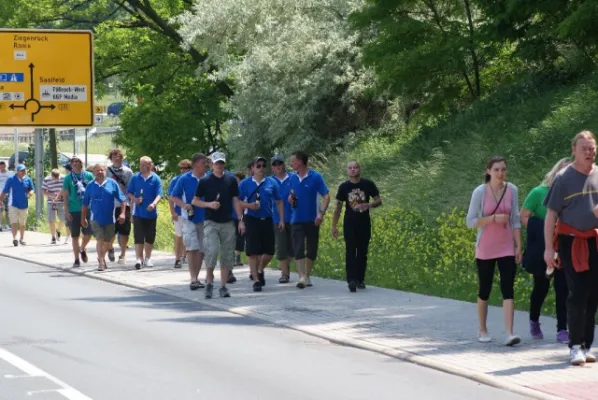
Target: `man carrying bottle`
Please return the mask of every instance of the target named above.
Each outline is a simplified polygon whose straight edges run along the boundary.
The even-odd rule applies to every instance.
[[[191,159],[192,170],[182,175],[178,180],[171,194],[171,199],[181,210],[181,214],[180,218],[183,225],[183,242],[187,252],[189,272],[190,274],[190,290],[195,290],[206,287],[199,281],[199,275],[204,258],[205,251],[204,244],[204,226],[205,212],[203,208],[196,207],[192,203],[200,181],[206,174],[207,163],[208,157],[202,153],[195,153]]]
[[[312,286],[310,279],[313,264],[317,257],[319,237],[319,228],[322,222],[330,201],[329,191],[321,174],[308,167],[308,154],[302,151],[297,151],[292,154],[291,166],[297,172],[291,176],[291,193],[288,200],[293,207],[291,222],[292,226],[293,245],[299,278],[297,288],[303,289]],[[322,196],[322,204],[318,208],[318,195]]]
[[[115,208],[114,217],[116,221],[115,228],[115,235],[113,235],[108,252],[108,257],[111,262],[115,262],[115,257],[114,242],[116,237],[118,237],[120,252],[118,260],[118,264],[124,265],[126,262],[126,251],[129,239],[131,228],[131,213],[129,204],[125,202],[125,219],[121,224],[119,216],[123,210],[120,209],[121,203],[115,199]],[[106,177],[114,180],[118,185],[122,193],[126,193],[126,189],[133,175],[132,170],[128,167],[123,165],[124,155],[120,149],[112,149],[109,154],[112,165],[107,168],[106,173]]]
[[[284,232],[284,209],[276,181],[265,176],[267,161],[262,157],[257,157],[253,159],[252,175],[241,182],[239,186],[240,206],[246,210],[244,218],[246,229],[246,250],[252,275],[254,281],[253,290],[259,293],[266,284],[264,270],[271,260],[275,252],[275,241],[272,216],[274,212],[272,205],[276,204],[279,223],[276,229]]]
[[[221,285],[219,292],[220,297],[230,297],[230,293],[226,287],[229,271],[234,264],[235,230],[232,210],[236,211],[239,218],[239,229],[242,234],[245,230],[242,211],[239,203],[237,182],[233,174],[225,174],[225,166],[226,158],[224,153],[216,152],[212,154],[213,168],[212,173],[200,180],[192,205],[206,209],[204,228],[205,257],[207,272],[207,283],[205,291],[205,298],[210,299],[213,293],[214,269],[220,254]]]
[[[156,235],[156,224],[158,215],[157,206],[162,197],[163,192],[161,180],[157,174],[152,172],[153,166],[153,162],[150,157],[144,156],[140,158],[140,172],[133,176],[127,188],[127,193],[132,204],[136,204],[133,215],[134,225],[134,236],[136,256],[135,269],[140,270],[143,264],[147,267],[153,267],[154,265],[151,259],[152,251]]]
[[[281,220],[273,205],[272,213],[275,232],[275,249],[278,262],[281,269],[281,276],[278,283],[285,284],[290,282],[290,271],[289,266],[293,256],[294,256],[293,249],[291,229],[291,221],[292,207],[288,200],[291,190],[291,175],[286,170],[283,156],[274,156],[271,160],[271,165],[273,174],[272,178],[278,183],[278,188],[283,202],[284,210],[284,230],[276,229]]]
[[[83,170],[83,164],[81,159],[77,156],[72,156],[70,166],[72,172],[65,176],[63,186],[63,198],[68,200],[64,204],[67,223],[71,231],[72,245],[75,260],[73,265],[74,269],[80,267],[80,259],[87,264],[88,258],[86,251],[86,247],[91,238],[91,227],[81,227],[81,216],[82,204],[86,187],[94,178],[92,173]],[[80,245],[79,238],[83,232],[83,238]],[[88,220],[90,215],[86,215]]]
[[[343,232],[346,245],[346,276],[349,290],[355,293],[357,288],[365,289],[365,276],[367,265],[367,256],[371,233],[371,225],[369,209],[377,207],[382,204],[378,189],[373,181],[361,177],[361,167],[356,161],[350,161],[347,166],[347,172],[349,179],[339,186],[336,197],[337,205],[333,216],[332,229],[332,235],[336,240],[338,236],[337,226],[344,202],[346,206],[343,228]],[[374,201],[370,202],[371,197]]]

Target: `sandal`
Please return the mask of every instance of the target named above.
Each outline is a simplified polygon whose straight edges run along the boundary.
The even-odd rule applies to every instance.
[[[290,282],[290,277],[287,275],[282,275],[280,279],[279,277],[279,283],[281,284],[285,284]]]

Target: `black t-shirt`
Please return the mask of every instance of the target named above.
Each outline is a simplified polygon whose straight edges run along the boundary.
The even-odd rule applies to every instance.
[[[233,175],[226,174],[221,178],[216,177],[213,173],[199,180],[196,192],[196,196],[207,202],[220,201],[220,208],[216,210],[205,208],[205,219],[220,223],[225,223],[233,220],[233,198],[238,197],[239,193],[236,179]]]
[[[369,221],[370,216],[368,210],[362,212],[354,210],[354,207],[360,204],[369,203],[371,198],[373,198],[379,195],[379,191],[374,182],[367,179],[361,178],[358,183],[353,183],[350,181],[345,181],[339,186],[336,197],[337,201],[345,202],[346,207],[344,219],[346,223],[350,223],[364,221]]]

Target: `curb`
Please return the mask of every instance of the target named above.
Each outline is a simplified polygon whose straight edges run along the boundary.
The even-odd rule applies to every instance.
[[[74,270],[70,268],[59,267],[18,256],[0,253],[0,256],[16,260],[46,267],[77,275],[134,289],[167,296],[178,299],[201,304],[242,316],[257,319],[271,324],[300,332],[329,341],[334,344],[346,346],[377,353],[417,365],[464,378],[489,386],[525,396],[541,400],[563,400],[563,398],[519,385],[506,382],[484,373],[476,372],[460,367],[448,365],[408,351],[390,348],[358,339],[349,339],[344,336],[305,327],[300,327],[282,322],[274,322],[256,313],[242,309],[232,308],[220,303],[216,303],[200,299],[192,300],[172,293],[157,286],[144,287],[104,276],[98,275],[93,275],[88,272]]]

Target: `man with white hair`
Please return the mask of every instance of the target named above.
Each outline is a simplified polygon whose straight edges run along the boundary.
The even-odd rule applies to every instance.
[[[132,178],[127,188],[127,193],[130,199],[131,204],[135,204],[133,215],[136,258],[135,269],[140,270],[143,264],[147,267],[154,267],[151,256],[156,235],[156,224],[158,215],[157,206],[163,195],[162,183],[160,178],[153,170],[153,162],[150,157],[144,156],[140,158],[140,172],[135,174]]]

